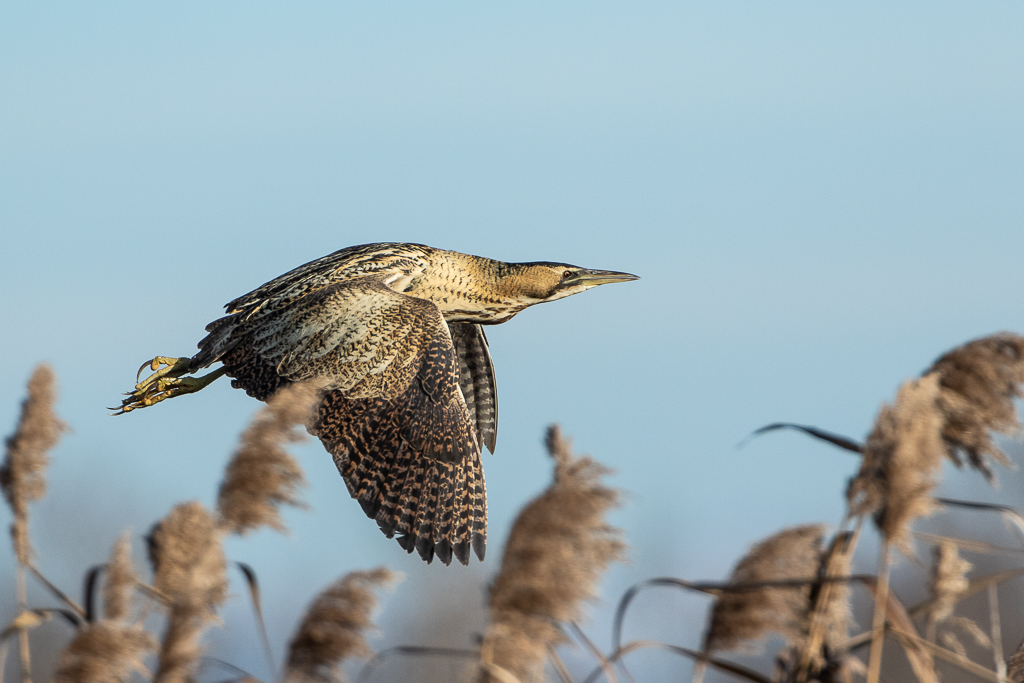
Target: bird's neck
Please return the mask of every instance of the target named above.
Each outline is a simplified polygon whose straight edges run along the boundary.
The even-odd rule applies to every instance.
[[[405,291],[409,295],[430,300],[438,307],[447,322],[472,322],[484,324],[495,324],[504,322],[536,301],[522,295],[516,284],[522,266],[455,252],[439,250],[428,257],[429,264],[422,274],[411,281]]]

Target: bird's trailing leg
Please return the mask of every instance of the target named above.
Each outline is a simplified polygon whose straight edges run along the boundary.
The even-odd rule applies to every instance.
[[[151,375],[137,383],[134,390],[126,394],[127,398],[123,399],[120,408],[112,409],[117,414],[123,414],[139,408],[151,406],[169,398],[199,391],[226,373],[224,367],[200,377],[182,377],[193,372],[190,358],[185,357],[179,358],[157,357],[142,365],[137,375],[137,379],[147,367],[154,371]]]

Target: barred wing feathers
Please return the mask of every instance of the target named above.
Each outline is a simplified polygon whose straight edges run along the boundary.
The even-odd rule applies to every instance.
[[[460,385],[473,422],[479,436],[490,452],[494,452],[496,438],[497,416],[497,396],[492,362],[482,325],[466,323],[449,323],[452,338],[459,359],[460,377]]]
[[[384,282],[384,275],[369,275],[327,285],[252,321],[236,314],[221,320],[232,329],[218,333],[219,344],[231,349],[220,358],[236,386],[263,400],[287,382],[313,380],[325,384],[324,398],[310,430],[332,454],[351,494],[389,537],[399,534],[398,542],[411,553],[415,548],[428,563],[435,555],[448,564],[453,555],[466,564],[471,546],[482,559],[486,536],[486,502],[477,426],[481,413],[470,409],[460,386],[462,361],[440,311],[431,302],[392,291]],[[478,350],[467,352],[472,368],[470,375],[482,373]],[[477,341],[465,348],[479,349]]]

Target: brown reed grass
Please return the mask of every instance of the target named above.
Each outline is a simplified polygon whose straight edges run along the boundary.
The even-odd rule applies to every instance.
[[[788,680],[804,683],[809,680],[818,680],[830,676],[837,678],[851,673],[851,666],[860,663],[845,650],[852,618],[850,611],[850,584],[845,581],[824,581],[811,587],[804,633],[791,647],[792,654],[789,658],[795,665]],[[842,532],[837,534],[822,555],[817,576],[823,579],[850,576],[853,557],[859,536],[859,532]]]
[[[609,565],[626,558],[626,547],[620,530],[607,524],[606,513],[620,503],[620,492],[602,485],[601,481],[610,471],[589,457],[576,457],[557,425],[548,429],[545,443],[549,454],[555,461],[554,481],[545,492],[529,503],[517,516],[506,544],[499,573],[492,587],[490,601],[491,622],[483,641],[481,680],[494,680],[494,668],[509,673],[524,683],[540,678],[548,649],[564,641],[560,625],[583,618],[585,603],[596,598],[598,583]]]
[[[867,679],[868,683],[877,683],[880,672],[887,604],[889,599],[890,548],[894,545],[908,554],[912,554],[910,526],[915,519],[930,514],[934,507],[932,492],[936,486],[946,450],[942,438],[943,419],[935,403],[939,388],[939,375],[930,374],[916,381],[908,381],[901,386],[894,405],[883,405],[864,447],[860,469],[849,483],[846,493],[850,516],[872,515],[883,539],[879,559],[878,580],[875,590],[875,604]]]
[[[27,395],[22,404],[18,423],[14,433],[5,439],[5,457],[0,469],[0,486],[14,516],[10,531],[18,565],[16,572],[16,598],[19,611],[23,614],[27,608],[26,570],[32,563],[34,554],[29,533],[29,504],[42,498],[46,490],[45,472],[49,464],[49,453],[68,426],[55,415],[56,383],[52,367],[42,363],[34,369],[27,386]],[[28,631],[22,628],[19,633],[19,652],[22,680],[31,682],[31,656]]]
[[[955,605],[970,585],[966,575],[972,568],[971,564],[960,557],[957,545],[951,541],[945,541],[934,547],[934,559],[931,570],[929,586],[931,602],[927,617],[930,640],[934,640],[934,632],[936,625],[944,621],[952,615]]]
[[[55,678],[55,683],[122,683],[128,680],[134,671],[147,672],[143,662],[144,655],[156,648],[156,642],[152,635],[146,632],[139,626],[122,624],[109,620],[102,620],[85,625],[62,654]]]
[[[56,385],[54,372],[49,365],[41,364],[34,369],[27,386],[27,396],[21,405],[21,412],[15,432],[5,440],[6,456],[0,471],[0,487],[14,514],[14,520],[11,530],[16,554],[20,564],[27,565],[31,563],[33,553],[28,530],[28,504],[45,496],[46,486],[45,472],[49,464],[49,452],[57,443],[68,426],[55,415]]]
[[[940,357],[924,375],[938,375],[940,387],[936,404],[944,419],[942,433],[948,457],[959,466],[966,461],[990,480],[994,478],[990,459],[1009,467],[1010,461],[992,439],[992,431],[1012,436],[1019,434],[1021,429],[1014,400],[1024,396],[1024,337],[1006,332],[974,340],[956,348]]]
[[[184,683],[193,677],[202,649],[200,639],[206,627],[215,620],[217,610],[227,596],[226,562],[222,548],[221,533],[214,519],[199,502],[179,503],[150,535],[150,552],[154,567],[154,587],[166,597],[168,609],[168,625],[160,648],[155,683]]]
[[[939,636],[938,640],[946,647],[963,657],[967,658],[967,649],[956,635],[957,631],[967,635],[977,645],[986,649],[992,649],[992,640],[980,627],[976,622],[966,617],[950,616],[942,624],[947,628]]]
[[[284,679],[287,683],[336,683],[343,680],[337,670],[342,661],[352,657],[365,657],[373,653],[365,639],[365,632],[373,626],[372,614],[377,604],[375,590],[396,583],[401,576],[383,567],[379,567],[373,570],[349,573],[320,593],[309,608],[290,644]]]
[[[130,535],[127,531],[114,546],[106,568],[104,588],[104,618],[108,620],[116,620],[125,619],[129,614],[133,593],[138,580],[132,559],[131,550]]]
[[[227,468],[218,496],[218,510],[222,523],[231,533],[242,534],[265,525],[280,531],[285,529],[279,510],[280,505],[303,506],[296,493],[305,483],[302,469],[284,448],[285,444],[304,440],[304,435],[295,430],[295,426],[304,427],[312,416],[319,396],[318,388],[310,384],[292,384],[276,393],[259,412],[240,437],[240,444]]]
[[[796,644],[807,634],[809,627],[811,585],[795,587],[766,587],[748,591],[726,592],[719,596],[713,607],[709,627],[704,639],[704,649],[707,653],[726,651],[754,651],[755,643],[771,633],[780,634],[789,644]],[[788,528],[771,536],[753,547],[736,565],[727,583],[734,585],[813,577],[817,575],[822,558],[821,547],[825,526],[820,524]],[[831,605],[823,613],[822,619],[844,618],[845,612]]]
[[[130,612],[134,588],[138,580],[131,558],[130,536],[127,532],[115,543],[107,566],[104,590],[104,618],[99,621],[85,624],[62,654],[55,679],[56,683],[120,683],[128,680],[134,671],[148,673],[143,663],[143,656],[156,648],[156,639],[143,629],[141,625],[124,623]]]
[[[851,516],[871,514],[886,541],[911,553],[910,524],[917,518],[930,514],[934,506],[931,494],[936,485],[945,451],[941,436],[942,418],[936,406],[939,378],[935,375],[929,375],[919,380],[906,382],[900,389],[894,405],[883,405],[865,445],[859,472],[849,483],[846,493]]]

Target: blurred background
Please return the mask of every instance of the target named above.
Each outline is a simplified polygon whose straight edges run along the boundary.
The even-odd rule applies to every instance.
[[[225,302],[300,264],[351,244],[407,240],[508,261],[550,260],[636,273],[644,278],[528,310],[511,322],[488,330],[502,407],[496,454],[484,457],[490,505],[489,555],[471,567],[426,565],[385,538],[349,497],[329,455],[314,441],[293,449],[308,474],[307,510],[287,510],[288,535],[265,532],[228,542],[228,555],[258,570],[277,660],[313,594],[346,571],[386,564],[407,578],[383,603],[377,648],[406,644],[470,647],[486,622],[483,601],[515,511],[547,485],[552,467],[541,445],[545,425],[557,421],[584,451],[617,470],[610,481],[628,493],[613,521],[626,530],[633,562],[610,571],[587,631],[607,649],[614,601],[630,584],[652,576],[722,579],[751,544],[787,525],[841,520],[845,483],[858,464],[850,455],[792,433],[772,434],[737,448],[752,429],[783,419],[863,438],[882,402],[946,349],[1004,328],[1020,332],[1024,205],[1024,7],[1020,3],[600,2],[267,3],[225,2],[5,2],[0,8],[0,297],[0,428],[13,431],[25,382],[37,361],[51,362],[61,383],[60,413],[74,429],[55,450],[48,496],[33,508],[32,529],[41,569],[75,596],[86,568],[102,561],[125,527],[141,536],[180,499],[213,503],[224,464],[258,403],[221,381],[201,393],[119,418],[108,416],[143,361],[156,355],[189,355]],[[638,599],[625,634],[698,647],[707,600],[657,590]],[[235,575],[224,627],[212,633],[210,654],[267,677],[243,583]],[[1024,506],[1021,473],[1002,470],[1002,488],[989,488],[977,474],[947,468],[942,494]],[[1012,544],[1013,537],[987,516],[948,511],[934,527]],[[661,653],[643,653],[632,661],[651,680],[688,675],[690,664]],[[13,555],[0,543],[1,616],[13,617]],[[900,568],[912,592],[927,571],[905,559]],[[392,662],[374,680],[407,680],[408,663]],[[436,661],[427,668],[438,681],[454,678],[458,665]],[[1021,622],[1003,625],[1011,653],[1024,632]],[[586,670],[587,653],[567,652],[574,671]],[[36,671],[48,678],[54,660],[40,654]],[[47,624],[59,646],[70,629]],[[1000,594],[1020,604],[1015,582]]]

